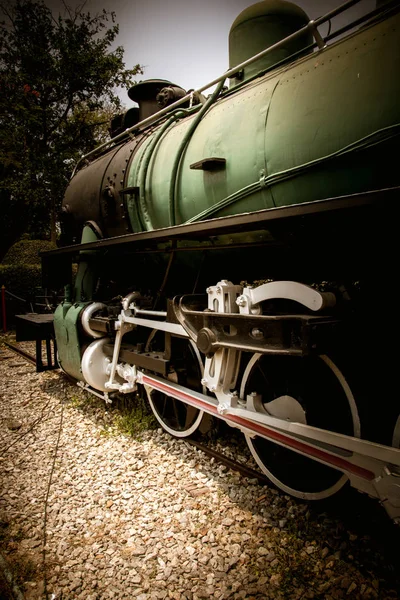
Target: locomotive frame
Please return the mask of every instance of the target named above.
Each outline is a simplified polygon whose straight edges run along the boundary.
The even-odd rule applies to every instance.
[[[72,260],[78,257],[79,265],[73,293],[70,288],[55,314],[56,344],[64,349],[60,367],[77,379],[82,387],[109,402],[114,393],[136,393],[144,391],[159,423],[172,435],[185,438],[200,428],[206,413],[242,430],[256,462],[274,483],[286,492],[304,499],[321,499],[336,493],[346,482],[379,500],[396,523],[400,521],[400,420],[394,394],[395,355],[375,356],[371,348],[378,345],[386,353],[393,345],[396,302],[391,293],[384,294],[384,313],[379,313],[382,295],[391,276],[389,259],[396,251],[395,203],[399,201],[400,187],[376,190],[205,220],[192,219],[180,225],[104,238],[97,222],[87,221],[83,226],[82,243],[47,252],[42,256],[46,287],[56,288],[70,280]],[[358,1],[352,0],[226,72],[223,76],[144,119],[83,158],[75,173],[87,162],[154,125],[207,88],[230,77],[292,39],[311,30],[320,51],[327,46],[316,28]],[[138,199],[142,190],[128,186],[123,172],[119,187],[112,192],[118,194],[123,208],[126,194]],[[126,281],[134,273],[137,287],[118,295],[109,280]],[[198,163],[190,168],[204,170],[220,168],[220,157],[209,157],[207,165]],[[380,374],[369,390],[365,374],[375,368]],[[384,286],[377,286],[374,268],[379,269]],[[382,404],[381,425],[377,425],[377,401]],[[355,277],[363,282],[362,294],[358,293]],[[268,271],[268,280],[257,281],[258,275]],[[341,282],[334,286],[320,284],[327,281]],[[353,354],[360,353],[360,367]]]

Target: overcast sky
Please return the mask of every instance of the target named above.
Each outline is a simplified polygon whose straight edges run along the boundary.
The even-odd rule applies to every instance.
[[[144,68],[144,75],[139,79],[166,79],[186,89],[197,89],[222,74],[229,67],[228,50],[228,36],[231,25],[240,12],[256,2],[250,0],[87,0],[84,10],[93,13],[100,12],[103,8],[114,11],[120,27],[117,45],[122,45],[125,50],[124,58],[127,68],[140,63]],[[315,18],[342,4],[345,0],[299,0],[295,2],[304,9],[310,18]],[[362,0],[360,4],[350,9],[349,14],[354,17],[375,8],[376,0]],[[63,10],[61,0],[44,0],[53,11]],[[120,92],[121,101],[128,107],[132,104],[125,91]],[[337,29],[341,22],[339,17],[332,22],[332,30]],[[65,0],[70,7],[83,3],[76,0]],[[322,34],[326,33],[326,25],[320,29]]]

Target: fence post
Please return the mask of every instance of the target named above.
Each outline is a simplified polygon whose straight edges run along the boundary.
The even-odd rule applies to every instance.
[[[6,333],[7,332],[6,315],[6,311],[5,292],[5,287],[6,286],[2,285],[1,290],[1,306],[2,312],[3,328],[3,332]]]

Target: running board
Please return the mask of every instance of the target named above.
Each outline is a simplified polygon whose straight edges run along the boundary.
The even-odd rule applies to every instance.
[[[137,371],[137,382],[158,390],[169,396],[224,420],[229,424],[239,428],[247,435],[262,437],[342,472],[347,475],[353,487],[378,499],[395,522],[400,524],[400,450],[372,442],[298,423],[288,422],[266,414],[248,410],[238,407],[221,407],[217,399],[191,390],[180,385],[156,376]]]

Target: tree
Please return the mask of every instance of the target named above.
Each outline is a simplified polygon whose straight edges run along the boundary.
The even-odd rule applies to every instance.
[[[104,114],[111,116],[119,111],[121,104],[116,92],[117,87],[130,87],[133,83],[132,77],[142,72],[139,64],[127,70],[123,61],[123,48],[110,49],[118,33],[115,15],[104,10],[94,16],[83,11],[82,6],[73,11],[65,5],[65,14],[55,18],[49,8],[40,0],[14,0],[10,5],[0,5],[3,20],[0,24],[0,206],[1,213],[0,238],[0,257],[13,241],[26,231],[49,236],[54,242],[56,234],[55,219],[69,176],[78,157],[94,148],[99,141],[104,141]]]

